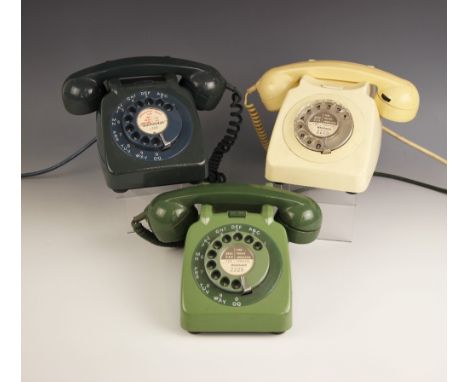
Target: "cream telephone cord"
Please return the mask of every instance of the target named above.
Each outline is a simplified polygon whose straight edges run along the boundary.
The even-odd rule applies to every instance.
[[[246,90],[244,101],[244,105],[252,121],[253,126],[256,132],[260,142],[265,151],[267,151],[269,143],[269,139],[262,122],[259,114],[254,104],[248,102],[248,96],[256,91],[256,87],[253,86]],[[415,143],[394,131],[384,126],[382,126],[383,131],[388,134],[404,143],[413,148],[430,157],[435,160],[447,165],[447,159],[446,159],[427,149]]]
[[[419,145],[403,136],[392,130],[384,126],[382,126],[383,131],[388,134],[406,144],[411,147],[432,158],[433,159],[438,161],[446,165],[447,165],[447,159],[446,159],[427,149]]]
[[[256,91],[256,87],[252,86],[246,91],[244,99],[244,106],[248,113],[252,122],[252,124],[256,132],[260,142],[265,151],[269,150],[268,149],[269,143],[269,139],[267,134],[265,130],[259,114],[254,104],[248,102],[248,96]]]

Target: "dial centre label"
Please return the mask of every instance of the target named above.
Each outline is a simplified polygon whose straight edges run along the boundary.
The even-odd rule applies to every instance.
[[[226,248],[220,257],[220,264],[223,270],[228,274],[236,276],[240,276],[244,275],[250,271],[253,266],[255,261],[253,253],[246,247],[238,244],[234,244]]]
[[[338,128],[338,122],[336,117],[330,113],[326,112],[320,112],[312,116],[312,117],[308,122],[308,127],[312,134],[318,137],[328,137],[334,134]]]
[[[159,134],[163,132],[167,128],[168,122],[168,118],[165,112],[157,108],[152,107],[148,107],[140,111],[140,113],[138,114],[136,122],[139,129],[148,134]]]

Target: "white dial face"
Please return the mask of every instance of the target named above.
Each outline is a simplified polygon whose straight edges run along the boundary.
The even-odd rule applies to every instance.
[[[136,122],[139,129],[148,134],[159,134],[163,132],[167,128],[168,122],[168,118],[165,112],[157,108],[150,107],[144,109],[138,114]]]
[[[242,245],[231,245],[225,249],[220,258],[220,264],[223,270],[228,274],[236,276],[240,276],[244,275],[250,271],[254,264],[254,257],[248,248]]]
[[[307,122],[307,126],[312,134],[318,137],[328,137],[334,134],[337,130],[339,126],[337,119],[335,116],[328,112],[320,112],[312,116]]]

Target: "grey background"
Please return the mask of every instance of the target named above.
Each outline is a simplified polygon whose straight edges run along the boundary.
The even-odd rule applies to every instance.
[[[47,176],[22,180],[22,374],[24,382],[101,381],[237,381],[244,379],[259,381],[311,380],[322,381],[440,382],[445,380],[446,228],[446,195],[377,177],[366,192],[356,196],[352,243],[318,240],[308,245],[290,245],[293,291],[293,328],[282,336],[238,335],[189,335],[179,327],[181,250],[157,248],[130,233],[129,219],[143,209],[153,192],[166,191],[172,187],[115,194],[105,186],[95,147],[65,167]],[[309,58],[347,60],[374,65],[413,81],[419,89],[422,101],[417,119],[407,124],[384,123],[445,157],[446,153],[446,13],[444,1],[212,1],[22,1],[22,171],[40,168],[62,159],[95,135],[94,115],[72,116],[63,109],[60,88],[65,77],[73,71],[110,59],[138,55],[170,55],[211,64],[242,91],[271,67]],[[378,169],[445,186],[446,168],[389,137],[384,136]],[[223,168],[231,180],[263,182],[264,152],[247,120],[238,143],[227,157]],[[229,112],[227,95],[215,111],[201,113],[207,147],[213,147],[225,130]],[[267,126],[273,124],[276,114],[267,112],[257,103]],[[324,213],[324,224],[335,225],[336,219]]]
[[[78,117],[66,113],[61,102],[61,85],[67,75],[82,68],[110,59],[140,55],[167,55],[199,61],[213,66],[242,91],[256,81],[263,72],[272,67],[311,58],[348,60],[373,65],[408,79],[418,87],[421,97],[420,113],[411,123],[401,124],[384,121],[386,125],[446,157],[446,4],[444,0],[344,1],[238,1],[234,2],[216,1],[39,1],[24,0],[22,10],[22,171],[40,168],[56,162],[86,142],[95,134],[94,115]],[[446,168],[385,135],[378,169],[446,186]],[[223,168],[232,181],[263,182],[264,154],[246,115],[245,123],[238,144],[226,158]],[[222,135],[227,123],[229,99],[226,95],[215,111],[201,113],[204,129],[207,154]],[[99,165],[95,148],[67,167],[46,177],[60,177],[65,181],[71,172],[88,172]],[[257,104],[267,126],[271,127],[277,114],[267,112],[256,98]]]

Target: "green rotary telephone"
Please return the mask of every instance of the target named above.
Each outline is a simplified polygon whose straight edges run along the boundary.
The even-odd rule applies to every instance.
[[[287,242],[306,244],[316,239],[320,230],[322,215],[319,206],[308,197],[268,186],[228,184],[204,184],[159,194],[132,222],[132,227],[137,234],[156,245],[184,247],[181,302],[181,326],[189,332],[262,332],[282,333],[291,327],[291,283],[289,258]],[[150,230],[141,223],[145,220]]]

